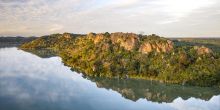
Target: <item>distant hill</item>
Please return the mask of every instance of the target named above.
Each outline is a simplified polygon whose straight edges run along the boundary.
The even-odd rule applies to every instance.
[[[220,52],[220,38],[173,38],[172,40],[176,41],[174,40],[178,41],[179,44],[188,45],[198,45],[202,46],[203,45],[208,47],[214,50],[215,51]]]
[[[0,47],[7,47],[18,46],[26,42],[28,42],[36,39],[38,37],[22,37],[19,36],[15,37],[0,37]]]
[[[185,85],[209,86],[220,85],[220,53],[207,46],[212,45],[216,47],[214,48],[220,49],[217,45],[211,44],[207,45],[203,44],[199,44],[192,42],[177,40],[164,38],[154,34],[150,35],[141,35],[133,33],[123,33],[119,32],[115,33],[90,33],[86,35],[80,35],[67,33],[61,34],[55,34],[44,36],[30,42],[24,44],[19,48],[26,50],[46,49],[50,49],[55,50],[62,59],[65,65],[72,67],[75,70],[82,72],[87,75],[92,76],[106,77],[123,78],[138,78],[152,80],[156,80],[167,83],[175,83]]]

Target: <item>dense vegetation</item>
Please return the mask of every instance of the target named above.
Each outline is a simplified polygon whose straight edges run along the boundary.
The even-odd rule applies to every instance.
[[[131,33],[111,33],[113,34],[105,33],[99,34],[91,33],[87,35],[80,35],[65,33],[63,34],[55,34],[41,37],[35,40],[25,44],[20,47],[25,50],[42,49],[49,49],[56,50],[63,61],[65,65],[69,66],[90,76],[110,77],[125,78],[139,78],[151,80],[158,80],[162,82],[184,84],[194,85],[201,86],[207,86],[220,85],[220,54],[208,48],[203,46],[187,45],[182,45],[184,42],[175,41],[174,45],[170,40],[160,37],[156,35],[138,35]]]

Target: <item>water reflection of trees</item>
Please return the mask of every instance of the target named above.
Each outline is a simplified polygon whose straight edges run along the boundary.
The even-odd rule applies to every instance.
[[[101,88],[110,89],[116,91],[121,94],[124,98],[134,101],[138,101],[137,100],[142,98],[146,99],[150,101],[162,103],[160,102],[166,102],[168,103],[179,97],[180,97],[185,100],[192,97],[201,99],[206,101],[211,99],[214,95],[218,95],[220,94],[220,90],[216,88],[202,87],[185,86],[168,84],[164,84],[153,81],[142,80],[132,79],[127,79],[107,78],[95,77],[83,76],[86,78],[96,83],[97,87]],[[26,51],[38,56],[42,58],[47,58],[52,57],[57,55],[57,53],[51,50],[43,49],[39,50],[32,50]],[[73,69],[73,71],[77,71],[75,70]]]
[[[25,51],[33,54],[38,56],[39,57],[44,58],[48,58],[52,57],[57,56],[57,52],[53,51],[55,50],[47,49],[41,49],[37,50],[23,50]]]
[[[97,87],[102,88],[111,89],[121,94],[124,98],[129,99],[133,101],[137,101],[138,99],[142,98],[146,99],[150,101],[162,103],[160,102],[171,102],[175,99],[179,97],[180,97],[185,100],[192,97],[197,98],[204,100],[209,100],[215,95],[216,95],[220,94],[220,90],[216,89],[218,88],[198,87],[193,87],[176,85],[172,85],[162,84],[157,82],[144,80],[126,79],[120,79],[93,77],[86,77],[90,80],[96,83]]]

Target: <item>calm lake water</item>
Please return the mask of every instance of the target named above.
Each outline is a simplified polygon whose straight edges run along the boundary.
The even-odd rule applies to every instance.
[[[167,85],[149,81],[129,79],[117,79],[99,78],[84,76],[81,74],[73,71],[68,67],[64,66],[60,58],[53,55],[53,52],[44,51],[32,52],[27,52],[19,50],[15,47],[10,48],[0,48],[0,110],[220,110],[220,90],[213,88],[192,87],[173,85]]]

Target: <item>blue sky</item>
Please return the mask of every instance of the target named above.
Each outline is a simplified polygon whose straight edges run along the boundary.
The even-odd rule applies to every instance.
[[[39,36],[47,34],[69,32],[73,33],[106,32],[131,32],[138,33],[143,32],[146,34],[150,34],[154,33],[166,37],[220,37],[220,0],[0,0],[0,36],[14,36],[18,35],[25,36]]]

